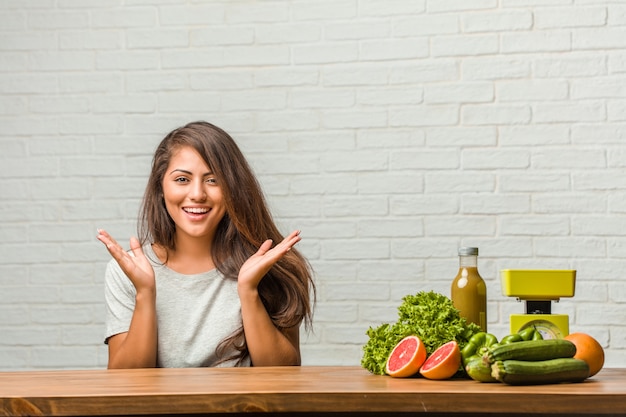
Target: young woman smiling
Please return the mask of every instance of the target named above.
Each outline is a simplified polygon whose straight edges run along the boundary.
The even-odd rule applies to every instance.
[[[106,231],[99,229],[97,238],[105,245],[112,257],[105,274],[106,336],[109,352],[108,368],[300,365],[299,329],[301,324],[310,325],[315,292],[311,270],[307,261],[293,246],[301,240],[299,230],[283,237],[275,225],[260,187],[250,167],[234,141],[225,131],[207,122],[194,122],[173,131],[165,137],[156,149],[140,212],[139,237],[130,239],[130,251],[126,251]]]

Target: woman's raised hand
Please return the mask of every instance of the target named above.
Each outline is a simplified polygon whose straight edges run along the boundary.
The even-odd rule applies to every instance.
[[[124,250],[104,229],[98,229],[97,239],[104,244],[111,255],[117,262],[123,271],[130,279],[138,292],[143,289],[150,290],[154,290],[155,286],[155,276],[154,271],[150,263],[146,257],[137,238],[131,236],[130,243],[131,252]]]
[[[278,244],[272,248],[273,241],[269,239],[262,244],[257,252],[250,257],[241,267],[238,277],[238,288],[256,291],[259,283],[275,263],[297,243],[301,240],[300,231],[296,230],[286,237]]]

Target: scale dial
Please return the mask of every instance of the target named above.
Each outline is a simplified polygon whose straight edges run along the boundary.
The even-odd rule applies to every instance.
[[[519,330],[522,330],[529,327],[533,327],[542,335],[543,339],[561,339],[565,336],[562,331],[557,325],[550,321],[546,320],[535,320],[527,323]]]

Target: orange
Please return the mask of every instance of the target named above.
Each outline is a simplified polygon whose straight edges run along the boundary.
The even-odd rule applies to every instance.
[[[419,337],[411,335],[402,339],[394,348],[390,354],[386,364],[385,372],[392,377],[408,377],[417,373],[426,359],[427,354],[425,346]]]
[[[603,368],[605,356],[603,348],[598,341],[588,334],[578,332],[580,333],[572,333],[563,338],[575,344],[576,348],[576,353],[573,358],[584,360],[588,365],[590,370],[589,377],[590,377],[598,373]]]
[[[424,363],[419,371],[422,376],[429,379],[439,380],[451,378],[460,368],[461,360],[461,354],[459,346],[456,341],[450,341],[437,349],[432,353]]]

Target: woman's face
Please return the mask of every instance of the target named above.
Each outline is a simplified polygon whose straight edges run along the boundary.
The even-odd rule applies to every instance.
[[[226,212],[221,187],[210,169],[198,153],[192,147],[184,146],[175,151],[170,161],[164,176],[162,186],[166,209],[176,225],[176,240],[187,238],[200,238],[212,241],[216,228]]]

